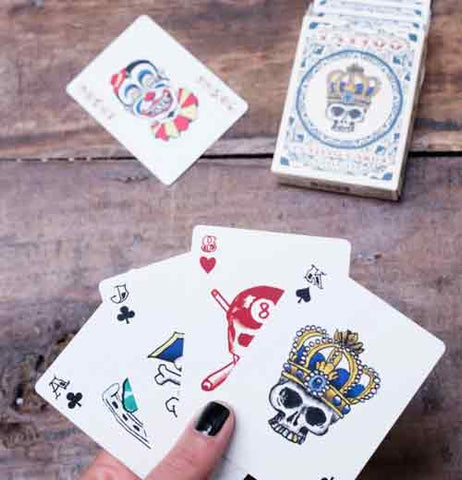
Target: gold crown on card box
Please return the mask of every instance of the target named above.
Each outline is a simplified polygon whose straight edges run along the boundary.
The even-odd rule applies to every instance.
[[[370,399],[376,394],[380,386],[380,377],[372,368],[363,365],[359,357],[364,350],[363,345],[359,340],[358,334],[350,331],[336,331],[332,339],[322,327],[308,326],[298,331],[291,350],[288,361],[284,364],[282,377],[297,383],[310,395],[322,401],[338,414],[341,418],[350,412],[352,406]]]
[[[373,97],[379,93],[381,87],[381,83],[379,79],[375,77],[366,75],[363,68],[357,64],[352,64],[344,70],[340,69],[335,70],[330,73],[327,78],[327,85],[328,91],[327,95],[329,104],[334,103],[340,103],[348,105],[362,106],[368,108],[372,101]]]

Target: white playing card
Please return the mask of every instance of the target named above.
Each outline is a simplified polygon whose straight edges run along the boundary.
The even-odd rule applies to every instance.
[[[283,298],[264,334],[256,339],[252,348],[220,391],[220,398],[234,406],[237,417],[237,428],[227,458],[257,478],[271,479],[294,478],[354,480],[442,355],[445,348],[442,342],[352,280],[332,282],[326,295],[331,301],[313,304],[308,316],[291,297]],[[261,455],[264,450],[272,455]]]
[[[140,476],[145,476],[161,459],[172,445],[178,428],[177,413],[183,344],[182,325],[186,317],[175,317],[169,310],[184,288],[179,281],[187,268],[188,255],[179,255],[107,281],[108,289],[102,284],[102,291],[108,294],[109,300],[100,307],[37,384],[37,391],[91,437]],[[80,392],[83,396],[81,404],[70,410],[64,396],[56,399],[50,386],[55,376],[65,382],[71,381],[65,392]],[[103,421],[95,423],[94,419],[101,417]],[[136,272],[135,279],[130,278]]]
[[[247,110],[247,104],[215,75],[169,35],[148,16],[141,16],[116,39],[68,85],[67,91],[75,100],[165,184],[170,185],[202,155],[204,151],[229,129]]]
[[[146,430],[151,433],[153,457],[158,461],[167,453],[177,436],[182,425],[178,420],[179,401],[183,361],[183,344],[188,341],[184,333],[188,324],[194,321],[191,310],[185,301],[190,283],[188,273],[191,269],[189,254],[184,254],[131,273],[130,278],[126,278],[126,287],[130,294],[125,303],[116,307],[126,307],[131,311],[135,312],[134,323],[141,322],[137,328],[127,333],[131,335],[127,340],[127,350],[131,350],[130,357],[130,377],[133,388],[138,394],[142,405],[147,407],[143,414]],[[120,313],[113,309],[113,318],[117,318]]]
[[[194,322],[190,323],[186,331],[185,356],[185,370],[182,384],[180,413],[188,414],[219,395],[219,390],[236,364],[247,351],[254,339],[267,323],[271,323],[273,313],[281,299],[286,296],[296,299],[301,310],[309,312],[312,303],[322,302],[331,279],[337,277],[346,278],[348,274],[350,247],[349,243],[343,240],[216,227],[201,226],[194,229],[191,256],[191,286],[188,299],[188,308],[195,313]]]
[[[123,366],[123,350],[117,350],[118,346],[111,338],[112,323],[104,307],[100,306],[67,347],[40,379],[36,385],[36,391],[59,411],[100,445],[126,465],[139,476],[144,476],[154,467],[151,440],[145,428],[137,394],[132,391],[128,370]]]

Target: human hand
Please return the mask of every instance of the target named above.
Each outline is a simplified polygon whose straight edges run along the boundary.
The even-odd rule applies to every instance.
[[[211,402],[206,406],[197,419],[190,423],[171,450],[146,478],[146,480],[206,480],[212,472],[214,468],[221,458],[230,440],[234,427],[234,416],[231,410],[219,403]],[[136,480],[137,478],[131,471],[106,452],[102,452],[96,458],[81,478],[81,480]]]

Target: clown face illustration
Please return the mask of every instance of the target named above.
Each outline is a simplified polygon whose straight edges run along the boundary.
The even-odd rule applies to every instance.
[[[172,85],[171,80],[149,61],[145,60],[138,60],[131,63],[119,72],[112,76],[111,83],[115,94],[126,110],[136,117],[150,120],[153,132],[157,138],[167,141],[171,138],[179,137],[180,133],[188,129],[190,124],[197,116],[198,101],[197,97],[187,90],[179,88],[177,92]]]

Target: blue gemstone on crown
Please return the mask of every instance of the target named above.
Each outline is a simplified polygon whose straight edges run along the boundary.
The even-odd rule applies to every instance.
[[[311,391],[316,392],[321,392],[327,385],[327,381],[325,377],[321,375],[314,375],[309,379],[308,383],[308,387]]]

